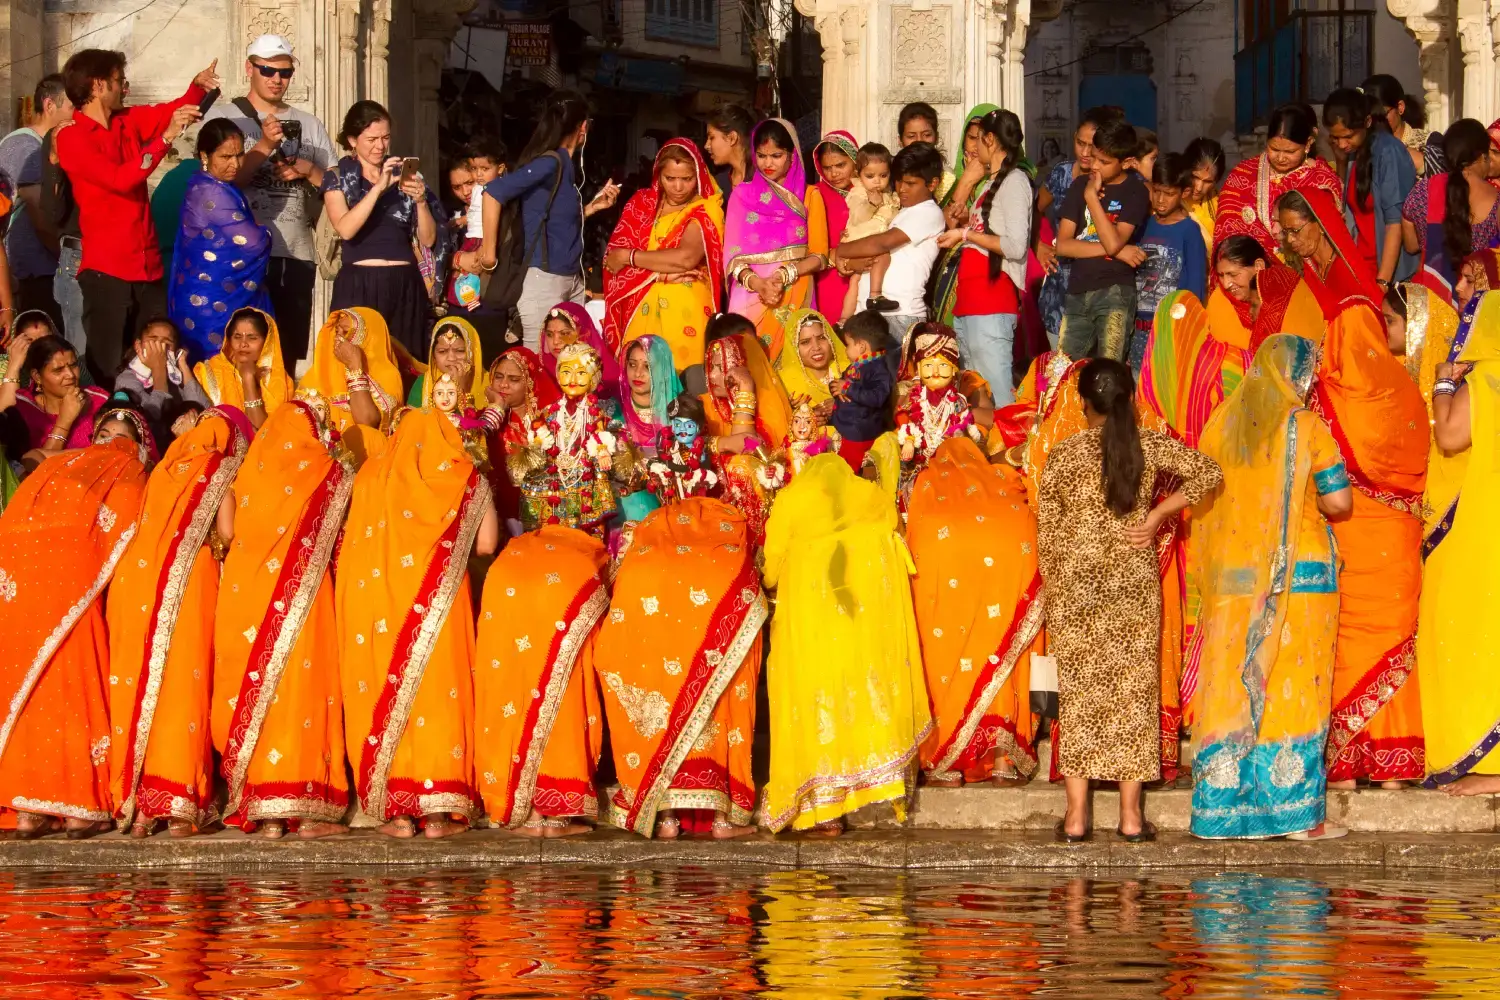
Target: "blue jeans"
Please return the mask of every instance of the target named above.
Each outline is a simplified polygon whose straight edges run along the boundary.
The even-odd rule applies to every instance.
[[[63,334],[66,340],[73,345],[81,359],[86,349],[86,337],[83,324],[83,297],[77,278],[81,260],[81,243],[74,237],[63,237],[59,251],[58,265],[53,278],[53,295],[62,313],[64,324]]]
[[[883,317],[887,324],[889,332],[898,352],[905,341],[906,334],[911,326],[916,323],[925,321],[928,317],[924,314],[907,314],[883,313]]]
[[[964,367],[978,371],[989,384],[996,408],[1014,402],[1013,373],[1014,339],[1019,316],[1014,313],[997,313],[993,314],[954,316],[954,326]]]

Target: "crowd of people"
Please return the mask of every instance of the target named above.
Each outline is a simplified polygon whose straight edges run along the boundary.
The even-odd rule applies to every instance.
[[[452,835],[478,823],[551,838],[610,823],[646,836],[738,838],[762,827],[838,835],[850,813],[880,805],[902,816],[914,785],[1026,784],[1045,766],[1068,795],[1059,841],[1092,837],[1090,787],[1119,784],[1122,840],[1152,840],[1142,787],[1177,780],[1184,733],[1194,745],[1192,833],[1205,838],[1328,838],[1326,788],[1427,783],[1464,795],[1500,791],[1500,702],[1485,617],[1469,610],[1495,584],[1485,528],[1500,356],[1500,236],[1500,128],[1465,120],[1435,134],[1391,77],[1272,113],[1265,152],[1233,167],[1209,138],[1172,153],[1110,106],[1084,113],[1070,158],[1039,177],[1015,113],[987,104],[971,110],[946,164],[935,110],[918,102],[900,111],[897,150],[832,130],[805,156],[792,125],[725,106],[707,124],[706,140],[663,143],[649,183],[621,205],[592,301],[581,269],[584,219],[616,207],[613,183],[584,202],[575,165],[591,125],[585,97],[555,92],[520,155],[477,137],[433,191],[414,159],[390,156],[390,114],[370,101],[349,108],[334,147],[319,122],[281,101],[297,64],[284,39],[262,36],[247,51],[248,95],[215,105],[212,66],[175,103],[127,109],[123,55],[85,49],[36,90],[37,125],[0,142],[0,170],[14,191],[0,403],[4,509],[0,516],[0,828],[15,836],[194,833],[225,824],[271,838],[341,834],[357,810],[393,837]],[[196,122],[196,158],[146,186],[171,141]],[[310,294],[319,271],[333,280],[332,313],[313,333]]]

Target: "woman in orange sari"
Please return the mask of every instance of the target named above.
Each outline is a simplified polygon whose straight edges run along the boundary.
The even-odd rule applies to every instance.
[[[686,821],[694,829],[710,829],[717,840],[749,834],[756,795],[751,768],[758,674],[761,664],[760,630],[769,613],[754,562],[754,541],[747,517],[729,504],[701,495],[706,480],[682,480],[664,493],[668,502],[639,521],[615,577],[610,613],[595,643],[594,662],[603,693],[619,787],[610,796],[614,824],[646,836],[677,837]]]
[[[381,832],[400,839],[415,836],[419,818],[429,839],[462,832],[453,817],[468,821],[480,808],[472,767],[475,633],[467,565],[470,554],[492,555],[499,543],[499,523],[482,470],[483,448],[479,431],[459,428],[459,386],[445,375],[434,387],[434,408],[406,411],[389,442],[360,469],[338,560],[336,596],[346,732],[361,810],[382,822]]]
[[[916,569],[913,598],[930,701],[937,724],[921,746],[919,760],[928,785],[957,785],[994,778],[996,784],[1023,784],[1035,771],[1034,721],[1030,707],[1030,658],[1042,649],[1043,602],[1037,565],[1035,516],[1027,504],[1019,470],[1007,464],[990,465],[975,442],[962,435],[943,441],[918,477],[908,511],[907,541]]]
[[[113,724],[124,732],[110,743],[111,780],[119,821],[136,837],[147,837],[165,819],[174,837],[201,831],[216,819],[210,716],[212,671],[202,669],[213,660],[214,616],[220,576],[211,535],[221,503],[228,494],[254,432],[243,412],[223,405],[206,411],[192,429],[176,438],[148,480],[139,530],[114,575],[108,612],[112,682],[109,689]]]
[[[303,839],[340,833],[348,799],[330,559],[350,500],[355,471],[348,453],[332,443],[325,399],[298,399],[281,406],[257,433],[236,476],[228,502],[220,505],[217,532],[227,544],[214,623],[214,665],[211,722],[214,745],[222,756],[221,773],[228,786],[225,822],[273,839],[283,836],[291,823]]]
[[[1389,346],[1378,303],[1358,291],[1346,295],[1337,283],[1310,282],[1324,309],[1327,331],[1320,344],[1317,378],[1308,406],[1326,421],[1343,456],[1354,491],[1352,515],[1332,522],[1340,559],[1338,632],[1333,688],[1333,712],[1327,747],[1329,787],[1349,789],[1362,777],[1393,787],[1423,778],[1426,766],[1420,700],[1416,679],[1415,642],[1422,578],[1423,498],[1430,440],[1427,406],[1418,387]]]
[[[258,309],[248,307],[236,311],[226,325],[221,352],[194,366],[194,375],[213,404],[230,406],[241,410],[256,429],[262,426],[269,415],[291,398],[294,390],[293,381],[286,371],[280,349],[278,328],[273,317]]]
[[[109,650],[102,593],[135,533],[147,478],[145,446],[123,435],[79,450],[71,450],[48,459],[26,478],[0,518],[0,604],[5,608],[6,640],[0,647],[0,799],[0,825],[18,830],[22,837],[38,837],[66,828],[69,838],[79,839],[110,829],[115,808],[109,786],[108,753],[113,740],[124,736],[111,730],[108,692]]]
[[[361,307],[333,311],[318,334],[313,349],[310,367],[298,384],[298,390],[315,393],[329,403],[332,428],[342,434],[355,424],[387,432],[403,397],[402,378],[386,322],[374,309]]]
[[[719,479],[717,496],[738,508],[749,521],[752,541],[757,547],[763,543],[770,500],[758,476],[768,454],[785,443],[791,426],[791,406],[781,382],[753,330],[743,330],[713,340],[706,354],[708,392],[700,397],[704,412],[703,435],[707,452],[712,455]],[[743,317],[734,316],[719,319],[747,325]]]
[[[576,818],[595,819],[599,813],[594,778],[603,743],[603,719],[594,667],[594,636],[610,601],[602,578],[609,558],[603,542],[579,530],[549,524],[512,540],[490,569],[484,584],[474,670],[474,768],[490,821],[527,836],[554,837],[588,832],[591,826],[571,821]]]

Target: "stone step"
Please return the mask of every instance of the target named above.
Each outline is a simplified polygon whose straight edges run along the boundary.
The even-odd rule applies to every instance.
[[[1333,791],[1328,794],[1328,821],[1356,831],[1396,833],[1491,833],[1500,831],[1500,796],[1453,797],[1438,791],[1410,788],[1398,790],[1366,788],[1355,791]],[[1038,831],[1051,830],[1065,812],[1065,795],[1062,787],[1039,778],[1023,788],[1003,788],[987,785],[970,785],[960,788],[919,788],[911,823],[917,829]],[[1188,788],[1145,792],[1145,815],[1162,831],[1186,831],[1189,826],[1192,793]],[[1094,828],[1105,831],[1118,825],[1118,792],[1112,789],[1098,789],[1093,794]]]

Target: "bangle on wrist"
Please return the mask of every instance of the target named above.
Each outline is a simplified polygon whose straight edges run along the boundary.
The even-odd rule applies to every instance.
[[[1452,379],[1447,378],[1437,380],[1433,385],[1432,394],[1434,398],[1439,396],[1452,395],[1458,391],[1459,387],[1459,383]]]
[[[263,399],[248,400],[248,398],[245,403],[245,409],[255,409],[264,407],[265,404]]]

